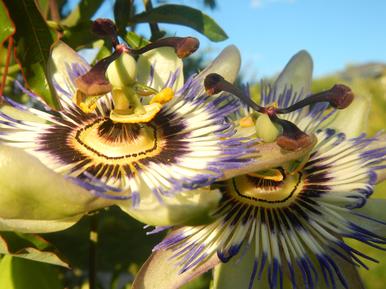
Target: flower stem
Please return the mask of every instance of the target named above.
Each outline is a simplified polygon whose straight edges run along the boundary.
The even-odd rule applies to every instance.
[[[53,21],[58,22],[61,20],[60,17],[58,6],[56,0],[49,0],[49,6],[51,18]]]
[[[150,28],[151,32],[151,41],[157,40],[160,36],[161,33],[159,27],[157,23],[149,23]],[[152,4],[151,0],[143,0],[143,1],[145,8],[146,11],[151,11],[153,7]]]
[[[3,99],[3,92],[6,84],[8,71],[9,66],[10,62],[11,54],[11,50],[13,46],[13,42],[14,42],[13,36],[10,36],[8,40],[7,55],[4,67],[3,77],[2,78],[0,88],[0,103],[2,103]]]
[[[97,288],[96,283],[97,267],[96,258],[97,247],[98,237],[98,214],[95,214],[91,216],[90,221],[90,225],[89,246],[89,289],[95,289]]]

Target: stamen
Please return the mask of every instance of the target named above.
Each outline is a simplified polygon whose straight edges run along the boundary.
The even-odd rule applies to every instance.
[[[151,99],[150,104],[156,103],[163,104],[164,104],[170,101],[174,96],[174,92],[170,87],[166,87],[168,88],[165,88],[158,93]]]
[[[142,54],[156,48],[165,47],[170,47],[174,48],[176,53],[179,58],[184,58],[190,55],[196,51],[199,47],[199,40],[193,37],[167,37],[169,38],[164,38],[151,43],[142,48],[134,50],[134,49],[130,51],[134,54]]]
[[[289,113],[306,106],[321,102],[327,102],[333,107],[339,109],[343,109],[349,106],[352,102],[354,98],[354,95],[351,89],[345,85],[341,84],[335,84],[331,89],[317,93],[307,97],[304,99],[287,108],[280,108],[276,109],[276,114],[284,114]]]
[[[241,127],[245,128],[254,126],[254,121],[251,116],[246,116],[242,118],[241,118],[239,122],[240,127]]]
[[[321,102],[327,102],[336,109],[343,109],[349,106],[352,102],[354,98],[354,95],[352,91],[348,86],[341,84],[334,85],[331,89],[314,94],[302,100],[287,108],[277,108],[272,106],[268,107],[262,107],[258,105],[250,98],[244,95],[242,91],[224,79],[221,75],[214,73],[207,75],[204,81],[204,85],[209,95],[212,95],[224,91],[234,94],[246,104],[258,112],[270,114],[284,114],[292,112],[303,107]]]
[[[242,91],[224,79],[221,75],[214,73],[207,75],[204,81],[204,85],[206,90],[209,95],[213,95],[222,91],[228,92],[236,96],[247,105],[258,112],[268,115],[271,121],[281,126],[283,131],[281,135],[277,137],[276,141],[278,145],[284,149],[292,151],[302,149],[312,144],[312,138],[301,130],[294,124],[289,121],[278,118],[276,114],[284,114],[289,113],[306,106],[321,102],[327,102],[332,106],[338,109],[343,109],[350,105],[354,97],[352,90],[348,87],[342,84],[338,84],[334,86],[329,90],[312,95],[302,100],[287,108],[278,108],[274,105],[263,107],[259,106],[250,98],[244,95]]]
[[[129,52],[129,49],[124,44],[119,44],[117,30],[116,25],[109,19],[101,18],[97,18],[92,24],[92,31],[96,34],[102,37],[110,37],[115,51],[113,54],[103,59],[96,63],[94,67],[92,67],[90,71],[76,79],[75,83],[77,87],[84,95],[89,96],[93,96],[102,95],[111,91],[112,87],[109,81],[106,77],[106,71],[109,65],[118,58],[121,54],[125,52]]]
[[[222,91],[228,92],[238,97],[239,98],[246,104],[255,110],[259,112],[264,113],[265,109],[262,107],[256,104],[253,100],[246,96],[245,96],[243,92],[232,84],[227,81],[220,75],[216,73],[212,73],[208,75],[207,75],[204,81],[204,85],[207,93],[210,95],[216,94]]]

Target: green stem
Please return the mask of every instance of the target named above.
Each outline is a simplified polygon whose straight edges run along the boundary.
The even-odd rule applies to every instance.
[[[157,23],[149,23],[150,28],[151,32],[151,41],[154,41],[160,38],[161,32]],[[143,0],[143,1],[145,8],[146,11],[151,11],[153,8],[151,0]]]
[[[89,289],[97,289],[96,280],[97,272],[96,251],[97,253],[98,231],[98,214],[94,214],[90,219],[90,225],[89,246]]]
[[[55,21],[56,22],[60,22],[60,16],[57,2],[55,1],[57,0],[49,0],[49,4],[51,19]]]

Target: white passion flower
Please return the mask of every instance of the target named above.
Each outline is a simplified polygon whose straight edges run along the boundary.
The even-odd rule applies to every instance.
[[[13,210],[3,218],[22,219],[56,219],[79,216],[91,210],[125,200],[122,207],[130,211],[131,206],[140,208],[140,200],[163,203],[167,206],[171,196],[184,189],[192,189],[208,185],[221,176],[224,169],[237,167],[244,162],[239,158],[249,151],[248,143],[229,138],[234,134],[234,127],[225,117],[238,109],[238,103],[223,96],[214,98],[207,95],[203,85],[204,76],[209,72],[216,71],[224,73],[229,81],[234,81],[241,63],[236,47],[228,47],[208,69],[183,83],[182,62],[176,55],[185,56],[197,49],[197,44],[193,38],[173,38],[163,39],[136,51],[118,42],[116,35],[110,31],[106,32],[104,20],[93,29],[112,34],[114,53],[91,67],[74,51],[61,41],[50,51],[49,70],[60,104],[60,109],[56,110],[45,105],[30,92],[26,91],[43,109],[22,105],[6,97],[7,104],[0,112],[0,139],[5,151],[26,156],[25,169],[32,173],[27,175],[27,182],[22,182],[23,190],[13,189],[14,185],[3,185],[2,195],[12,195],[14,199],[2,198],[1,206],[14,202],[17,209],[18,199],[23,199],[36,166],[30,166],[33,162],[38,168],[34,181],[40,188],[44,182],[46,189],[39,192],[32,190],[23,204],[33,195],[35,210]],[[71,202],[67,203],[59,194],[68,187],[75,188],[69,190]],[[84,206],[74,205],[77,200],[84,201],[82,195],[88,200]],[[54,184],[49,183],[49,177],[60,186],[54,194]],[[39,215],[39,211],[44,206],[50,213]],[[12,162],[8,161],[0,168],[5,171]],[[62,206],[64,211],[60,210],[55,214],[56,206]],[[135,61],[133,57],[140,54],[139,61]],[[150,72],[147,76],[143,74],[143,70]],[[20,170],[21,179],[24,173]],[[48,199],[53,201],[45,204]]]
[[[263,87],[260,105],[256,104],[247,96],[217,75],[209,75],[205,82],[208,89],[213,93],[225,90],[233,93],[241,98],[247,106],[241,113],[240,123],[251,128],[246,134],[260,139],[263,143],[275,140],[285,149],[297,149],[303,146],[311,134],[316,134],[317,143],[309,154],[294,162],[288,162],[264,171],[252,171],[243,175],[216,183],[212,187],[221,191],[222,199],[212,214],[213,221],[206,225],[177,227],[154,249],[158,253],[166,250],[171,263],[179,268],[179,275],[200,272],[203,265],[217,256],[222,263],[215,268],[213,289],[239,288],[243,289],[262,288],[353,288],[356,276],[344,274],[354,267],[367,267],[363,260],[376,260],[346,243],[343,238],[349,238],[385,251],[385,216],[379,218],[380,213],[366,210],[367,202],[373,209],[374,201],[368,200],[377,180],[377,171],[385,168],[382,164],[386,159],[385,143],[378,145],[380,137],[367,138],[363,135],[348,139],[343,131],[324,128],[325,120],[335,113],[335,108],[344,108],[351,103],[354,94],[346,87],[337,85],[331,90],[309,96],[312,62],[307,52],[300,52],[290,62],[274,84],[268,87]],[[141,278],[148,272],[157,271],[157,257],[154,262],[150,259],[140,274]],[[260,118],[266,116],[264,120],[259,122]]]

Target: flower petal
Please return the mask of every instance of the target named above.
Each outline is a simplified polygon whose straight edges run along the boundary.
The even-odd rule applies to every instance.
[[[240,260],[238,257],[232,259],[227,263],[222,263],[216,266],[213,273],[213,287],[210,289],[232,289],[236,288],[251,289],[269,289],[269,285],[265,273],[259,281],[256,277],[253,283],[253,287],[251,287],[251,277],[253,272],[254,256],[254,250],[249,249],[244,256],[242,256]]]
[[[254,269],[254,250],[249,249],[244,256],[240,259],[236,257],[232,259],[227,263],[222,263],[216,266],[214,270],[214,280],[212,289],[232,289],[236,288],[249,289],[271,289],[267,278],[267,274],[262,274],[261,279],[255,278],[252,284],[251,281],[252,276],[258,272],[252,272]],[[339,267],[346,278],[348,284],[348,288],[353,289],[363,289],[363,284],[355,267],[347,262],[339,260],[341,258],[335,258],[334,261]],[[306,286],[299,271],[298,270],[295,278],[297,281],[297,289],[306,289]],[[284,272],[283,277],[283,287],[278,286],[277,288],[292,288],[290,280],[288,276],[289,272]],[[326,289],[326,284],[320,279],[313,287],[315,289]],[[336,282],[334,288],[339,289],[344,289],[343,285],[339,282]],[[318,276],[323,276],[322,272],[318,272]]]
[[[193,270],[182,273],[179,272],[179,268],[174,265],[170,258],[173,253],[169,251],[157,251],[152,254],[140,269],[132,286],[132,289],[148,289],[152,288],[163,289],[175,289],[179,288],[191,280],[216,266],[221,261],[215,256],[209,259],[200,266]]]
[[[60,99],[65,98],[71,97],[75,94],[76,89],[74,81],[76,77],[81,75],[87,72],[90,68],[86,61],[80,56],[70,47],[62,41],[58,41],[52,48],[48,64],[48,75],[51,75],[52,82],[57,94]]]
[[[141,55],[138,59],[137,65],[138,77],[138,81],[142,83],[146,84],[157,90],[160,90],[165,87],[170,80],[174,77],[176,77],[176,81],[174,82],[173,89],[176,90],[180,89],[183,85],[184,81],[183,72],[183,64],[182,59],[178,58],[173,48],[169,47],[163,47],[161,48],[153,49]]]
[[[14,231],[22,233],[46,233],[60,231],[64,230],[72,226],[79,221],[83,214],[81,214],[76,216],[68,218],[53,220],[42,220],[14,219],[0,218],[0,231]]]
[[[361,216],[356,219],[356,224],[364,228],[370,228],[372,232],[382,237],[386,237],[386,199],[376,199],[370,198],[363,207],[354,210],[354,214],[358,214],[356,215]]]
[[[280,94],[283,93],[290,88],[292,88],[292,92],[301,93],[303,97],[308,95],[310,93],[311,89],[313,62],[311,56],[306,50],[302,50],[294,55],[287,64],[284,69],[280,74],[274,84],[274,86],[276,89],[276,94]]]
[[[382,149],[386,149],[386,133],[381,133],[383,134],[378,134],[375,141],[368,145],[368,150]],[[376,172],[377,177],[376,182],[379,183],[385,180],[386,180],[386,161],[384,161],[380,163],[379,162]]]
[[[333,116],[329,118],[327,122],[323,124],[323,127],[333,128],[339,132],[345,133],[347,137],[356,137],[367,130],[368,116],[369,118],[370,102],[366,97],[362,96],[355,96],[354,101],[346,109],[337,111]]]
[[[42,163],[32,156],[19,149],[10,147],[0,144],[0,229],[34,232],[44,232],[64,229],[77,221],[81,215],[93,210],[113,204],[110,200],[96,198],[91,192],[87,191],[67,180],[62,176],[45,167]]]
[[[241,62],[241,58],[240,53],[237,47],[233,45],[230,45],[223,49],[221,53],[213,60],[209,66],[199,73],[198,77],[204,79],[207,75],[211,73],[215,73],[220,74],[223,78],[232,83],[236,80],[240,69]]]
[[[312,142],[309,146],[295,151],[288,151],[284,150],[275,143],[259,144],[256,145],[256,153],[250,156],[251,160],[242,167],[238,168],[228,169],[224,171],[224,176],[219,180],[226,180],[233,177],[253,172],[260,171],[280,166],[285,163],[296,160],[300,159],[304,156],[308,154],[315,145],[317,140],[315,136],[311,136],[313,137]]]
[[[120,205],[121,209],[137,220],[146,224],[156,226],[185,225],[192,225],[205,223],[210,221],[211,219],[209,215],[212,209],[216,207],[221,197],[220,191],[202,188],[197,190],[187,191],[170,198],[164,198],[164,204],[159,203],[155,196],[150,192],[146,193],[142,191],[144,197],[141,200],[140,204],[134,208],[131,203],[131,200],[128,204]]]
[[[29,113],[25,111],[19,110],[12,106],[8,105],[2,105],[0,109],[1,112],[15,119],[25,121],[29,121],[39,123],[44,123],[47,122],[43,119],[33,114]]]

